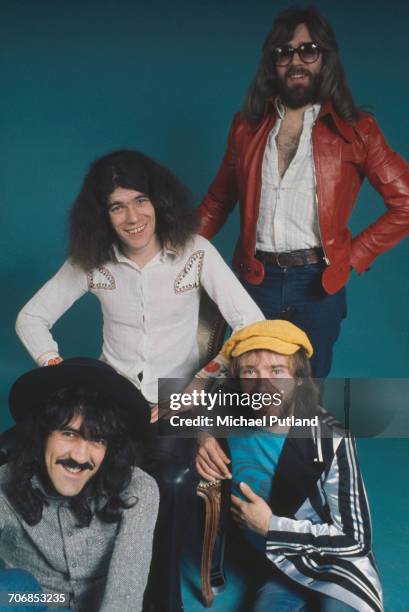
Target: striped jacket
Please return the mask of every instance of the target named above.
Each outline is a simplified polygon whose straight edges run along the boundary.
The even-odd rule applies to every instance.
[[[322,412],[318,426],[306,429],[302,437],[289,435],[284,444],[273,480],[270,505],[273,512],[266,541],[266,554],[269,560],[289,577],[302,585],[340,600],[362,612],[379,612],[383,610],[381,586],[372,550],[371,522],[366,494],[358,463],[354,441],[329,414]]]

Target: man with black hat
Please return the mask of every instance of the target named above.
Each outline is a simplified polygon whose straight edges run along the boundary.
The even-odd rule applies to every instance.
[[[94,359],[69,359],[58,365],[30,371],[17,380],[10,393],[10,410],[17,424],[17,445],[7,464],[0,467],[0,555],[7,569],[18,568],[30,573],[41,585],[42,593],[25,593],[26,598],[16,597],[16,601],[47,603],[83,612],[137,611],[142,609],[142,601],[150,566],[153,534],[158,508],[158,489],[153,479],[136,466],[138,445],[148,432],[150,409],[142,395],[131,382],[118,374],[108,365]]]

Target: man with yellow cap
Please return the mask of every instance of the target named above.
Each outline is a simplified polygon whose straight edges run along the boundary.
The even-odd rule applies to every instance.
[[[237,536],[245,554],[246,563],[260,580],[252,611],[259,612],[309,611],[344,612],[355,610],[366,612],[383,611],[382,591],[371,547],[371,523],[365,490],[358,463],[354,441],[338,422],[318,405],[318,392],[311,378],[310,358],[314,351],[306,334],[289,321],[271,320],[252,324],[238,331],[224,345],[220,356],[230,368],[231,377],[239,379],[241,391],[279,391],[282,400],[278,408],[268,407],[264,413],[278,415],[283,425],[254,430],[243,436],[228,435],[226,448],[209,434],[201,434],[196,462],[198,473],[207,480],[225,479],[231,482],[231,515],[242,529],[243,537]],[[315,416],[311,419],[293,419],[290,426],[284,418]],[[293,424],[302,421],[302,428]]]

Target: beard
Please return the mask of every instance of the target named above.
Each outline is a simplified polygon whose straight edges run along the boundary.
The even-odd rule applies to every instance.
[[[318,94],[321,81],[320,73],[311,73],[308,69],[301,67],[294,67],[290,66],[283,77],[277,76],[277,80],[278,94],[282,103],[286,106],[292,109],[298,109],[318,101]],[[302,84],[298,85],[296,83],[292,85],[288,85],[288,78],[295,74],[299,74],[308,78],[309,82],[307,85]]]
[[[294,410],[294,404],[296,389],[293,390],[285,394],[280,405],[278,406],[272,406],[265,411],[267,417],[274,416],[280,418],[285,418],[291,416]]]
[[[257,411],[258,416],[274,416],[281,418],[291,416],[294,406],[294,401],[298,386],[293,379],[283,379],[280,381],[274,378],[274,382],[270,379],[258,379],[257,381],[251,380],[257,385],[251,389],[246,389],[242,383],[242,390],[247,392],[251,395],[255,394],[259,396],[263,394],[270,397],[270,401],[265,403],[266,404]],[[273,400],[275,394],[280,395],[281,401],[278,406]]]

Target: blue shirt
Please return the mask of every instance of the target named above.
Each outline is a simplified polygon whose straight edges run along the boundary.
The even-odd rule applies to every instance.
[[[232,463],[232,493],[246,500],[239,488],[240,482],[245,482],[258,495],[269,503],[272,487],[272,481],[286,437],[282,435],[277,435],[265,430],[256,430],[244,436],[228,436],[228,442]],[[246,536],[252,544],[263,551],[265,547],[264,537],[245,529]]]

